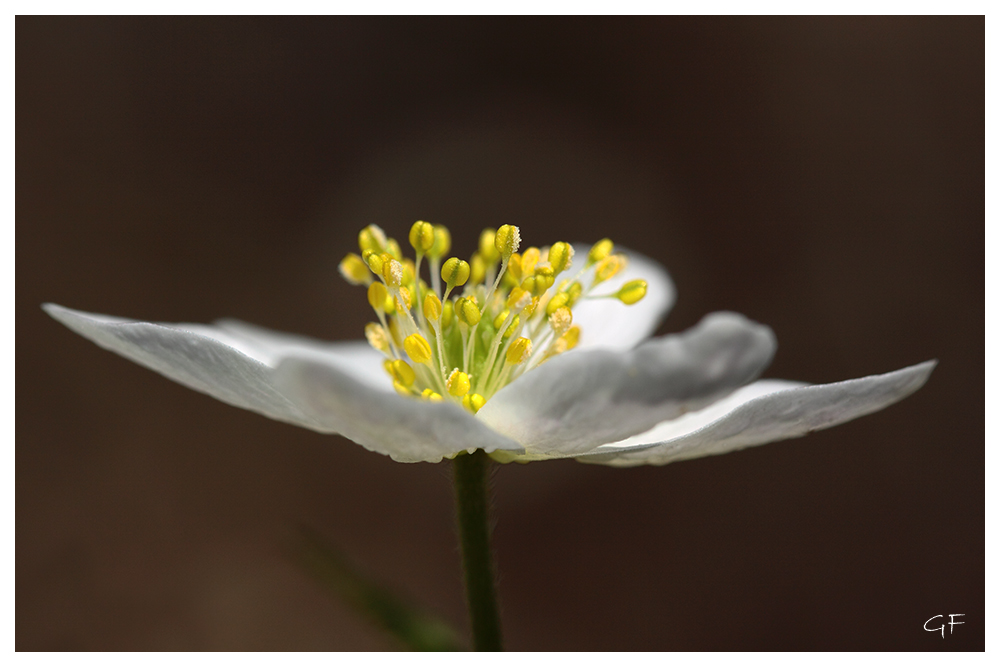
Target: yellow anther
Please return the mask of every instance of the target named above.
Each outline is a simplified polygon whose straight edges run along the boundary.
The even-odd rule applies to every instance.
[[[362,257],[372,272],[377,275],[382,275],[383,263],[383,259],[386,255],[383,253],[379,253],[369,249],[363,252]]]
[[[494,246],[500,257],[506,261],[512,254],[518,250],[520,243],[520,232],[517,226],[509,225],[503,225],[495,232],[494,239]]]
[[[388,354],[390,349],[386,332],[381,325],[374,323],[368,323],[365,328],[365,336],[370,345],[375,349],[381,352]]]
[[[448,253],[451,248],[451,238],[450,233],[447,228],[442,225],[434,225],[434,242],[430,250],[427,251],[427,255],[433,259],[438,259]]]
[[[424,317],[429,321],[436,322],[442,317],[442,304],[439,298],[432,292],[428,292],[425,297],[423,304],[423,311]]]
[[[358,239],[359,247],[362,252],[370,250],[380,255],[385,250],[387,239],[383,230],[375,224],[367,226],[360,231]]]
[[[530,293],[535,296],[542,296],[552,284],[552,276],[534,275],[526,278],[521,283],[520,288]]]
[[[548,318],[549,324],[556,336],[560,336],[569,330],[572,324],[572,311],[567,307],[563,306],[555,310]]]
[[[618,299],[627,305],[633,305],[644,297],[647,291],[647,281],[640,279],[636,279],[626,283],[620,288],[616,294]]]
[[[561,336],[559,340],[565,342],[567,351],[568,350],[575,348],[579,341],[581,331],[579,326],[573,326]]]
[[[505,309],[495,317],[493,321],[493,328],[499,330],[503,323],[509,315],[510,311]]]
[[[477,285],[483,282],[486,274],[487,264],[486,260],[481,256],[479,252],[475,252],[470,259],[470,279],[472,285]]]
[[[415,373],[411,366],[404,360],[400,359],[391,362],[389,366],[389,371],[395,381],[408,388],[412,386],[416,377]]]
[[[533,275],[536,267],[541,258],[540,250],[536,247],[529,247],[522,253],[521,262],[522,277],[529,277]]]
[[[456,257],[452,257],[445,261],[441,269],[441,277],[450,289],[463,285],[468,281],[470,274],[470,267],[468,263]]]
[[[392,302],[384,284],[380,282],[373,282],[369,285],[367,294],[369,303],[376,312],[385,312],[387,309],[387,301],[391,306]]]
[[[466,394],[462,400],[462,405],[468,410],[474,414],[478,412],[486,402],[484,398],[479,394],[474,393],[470,394]]]
[[[409,234],[409,242],[418,255],[426,254],[434,245],[435,241],[434,226],[428,222],[420,221],[416,221],[411,227]]]
[[[614,248],[613,242],[610,239],[606,238],[599,241],[592,246],[588,254],[587,265],[588,267],[602,260],[611,254]]]
[[[493,228],[487,228],[481,233],[479,241],[479,253],[486,264],[493,264],[500,258],[500,254],[495,244],[496,232]]]
[[[595,269],[594,285],[606,281],[621,272],[626,267],[627,262],[624,256],[619,253],[614,255],[610,255],[599,261]]]
[[[581,283],[577,281],[573,281],[565,292],[569,298],[566,304],[569,307],[573,307],[579,299],[583,291],[583,287]]]
[[[384,253],[381,257],[382,264],[381,269],[381,276],[388,287],[399,287],[403,282],[403,268],[402,263]]]
[[[426,339],[419,333],[408,335],[404,340],[403,345],[404,349],[413,362],[426,364],[429,363],[432,357],[432,350]]]
[[[456,397],[462,397],[468,394],[471,388],[469,376],[456,368],[452,372],[449,376],[446,382],[446,387],[449,394]]]
[[[520,319],[520,315],[515,315],[507,329],[506,329],[501,337],[505,340],[511,337],[517,330],[519,325]]]
[[[566,293],[557,293],[551,298],[546,306],[546,315],[550,316],[558,309],[567,306],[569,299],[569,295]]]
[[[531,299],[529,304],[524,308],[523,313],[525,315],[526,319],[530,319],[540,302],[540,297],[535,297]]]
[[[506,302],[507,308],[517,311],[520,311],[527,307],[531,302],[532,295],[531,292],[520,287],[516,287],[511,290]]]
[[[518,253],[513,253],[508,260],[507,272],[504,277],[510,276],[516,283],[520,283],[522,278],[521,259],[521,255]]]
[[[414,262],[408,258],[404,258],[401,262],[402,268],[402,277],[401,284],[409,286],[414,284],[417,276],[415,275],[416,269]]]
[[[481,320],[481,313],[475,301],[471,298],[460,298],[455,305],[455,312],[460,322],[469,326],[475,326]]]
[[[398,261],[403,257],[401,249],[398,242],[394,238],[389,238],[386,243],[385,251],[389,256]]]
[[[400,330],[399,319],[395,318],[389,319],[389,333],[394,344],[398,347],[402,346],[403,338]]]
[[[559,242],[552,245],[549,250],[548,259],[555,276],[571,267],[574,253],[574,249],[572,245],[564,242]]]
[[[409,388],[394,379],[393,386],[397,393],[406,396],[411,396],[413,393]]]
[[[506,362],[512,365],[517,365],[522,363],[530,357],[531,353],[531,342],[528,338],[520,337],[513,341],[508,348],[506,355]]]
[[[343,259],[339,265],[339,271],[344,279],[351,284],[356,285],[369,283],[371,279],[368,268],[360,256],[354,253],[349,253]]]
[[[443,397],[438,393],[428,388],[422,391],[421,395],[424,399],[435,402],[439,402],[443,400]]]
[[[535,271],[536,285],[543,286],[542,293],[543,293],[553,286],[555,274],[553,269],[549,266],[543,266],[541,267],[536,267]]]
[[[546,351],[540,363],[544,363],[545,360],[563,353],[568,349],[565,341],[561,338],[554,340],[553,342]]]
[[[413,295],[409,289],[405,287],[399,287],[399,298],[395,300],[396,311],[403,312],[408,310],[412,310],[414,298]]]

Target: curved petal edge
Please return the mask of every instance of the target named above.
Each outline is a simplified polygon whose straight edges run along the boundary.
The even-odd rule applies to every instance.
[[[661,465],[676,461],[724,453],[762,444],[803,436],[815,431],[825,429],[880,410],[910,395],[924,385],[938,361],[932,360],[892,372],[828,384],[796,386],[754,396],[752,390],[747,394],[750,398],[733,406],[726,414],[688,433],[657,442],[657,435],[671,430],[670,422],[660,425],[645,433],[611,445],[617,447],[632,443],[637,448],[633,451],[602,453],[599,448],[592,455],[577,457],[582,462],[624,467],[648,464]],[[780,383],[784,381],[762,381],[761,385],[768,382]]]
[[[716,313],[706,316],[698,325],[683,333],[650,340],[630,351],[591,350],[573,351],[553,359],[523,375],[492,397],[476,416],[496,431],[521,443],[532,456],[576,455],[645,431],[660,423],[714,402],[756,378],[771,360],[777,344],[770,329],[735,313]]]
[[[78,311],[53,304],[43,304],[43,308],[49,315],[75,332],[102,347],[150,369],[178,383],[234,406],[254,411],[270,418],[317,430],[317,425],[275,387],[271,377],[272,369],[263,362],[248,355],[236,347],[210,335],[212,328],[205,325],[164,325]]]

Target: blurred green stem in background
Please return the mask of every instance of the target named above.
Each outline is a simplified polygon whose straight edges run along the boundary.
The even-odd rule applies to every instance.
[[[327,544],[314,532],[306,528],[301,528],[302,543],[299,555],[306,568],[340,599],[381,627],[407,649],[421,651],[449,651],[462,650],[457,633],[444,621],[407,603],[386,589],[373,582],[355,568],[340,551]]]

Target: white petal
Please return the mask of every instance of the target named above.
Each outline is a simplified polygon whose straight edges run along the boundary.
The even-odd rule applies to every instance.
[[[626,353],[590,349],[556,357],[514,381],[491,398],[476,416],[496,431],[522,443],[530,454],[579,454],[647,430],[661,422],[704,407],[756,378],[769,362],[777,345],[770,329],[733,313],[715,313],[704,318],[697,326],[682,334],[651,340]]]
[[[290,401],[272,383],[273,368],[239,350],[224,334],[205,325],[163,325],[71,310],[54,304],[43,304],[47,313],[74,331],[103,347],[157,372],[179,383],[235,406],[257,412],[271,418],[318,430],[319,426]]]
[[[501,449],[523,454],[523,448],[517,443],[492,431],[468,412],[451,402],[431,402],[384,392],[360,386],[343,372],[315,360],[290,358],[282,361],[275,374],[276,383],[297,405],[301,406],[322,429],[341,434],[369,449],[403,462],[435,462],[467,450],[482,449],[489,453]]]
[[[578,349],[598,349],[629,350],[655,332],[675,301],[676,293],[674,286],[665,269],[658,263],[634,251],[618,249],[628,257],[628,265],[622,273],[595,288],[595,294],[612,294],[628,281],[641,278],[648,282],[647,295],[635,305],[627,306],[617,299],[581,299],[573,309],[573,322],[581,327],[581,335]],[[574,266],[568,271],[572,276],[585,261],[590,246],[574,244]]]
[[[647,432],[613,443],[608,447],[637,446],[637,451],[606,455],[600,447],[591,455],[579,458],[583,462],[625,466],[648,464],[660,465],[674,461],[724,453],[748,447],[801,436],[817,430],[825,429],[882,409],[913,393],[925,383],[937,362],[930,361],[889,373],[823,385],[812,385],[776,380],[764,380],[745,387],[713,406],[660,425]]]
[[[194,325],[211,337],[215,337],[273,368],[277,367],[281,360],[287,357],[309,358],[328,363],[376,389],[392,390],[392,380],[384,370],[382,364],[385,357],[365,341],[331,342],[318,340],[302,336],[278,332],[234,319],[222,319],[214,322],[212,326]]]

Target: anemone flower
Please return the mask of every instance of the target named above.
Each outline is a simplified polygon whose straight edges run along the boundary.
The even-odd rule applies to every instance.
[[[359,233],[360,254],[347,254],[339,268],[347,282],[364,287],[377,320],[365,327],[367,341],[331,343],[271,331],[235,320],[220,320],[211,325],[150,323],[44,305],[50,316],[101,346],[226,403],[316,431],[343,435],[364,447],[404,463],[455,460],[459,518],[475,646],[499,648],[485,492],[486,456],[503,463],[565,458],[614,466],[659,465],[800,436],[882,409],[921,388],[937,362],[929,361],[888,373],[823,385],[757,379],[776,351],[772,330],[734,313],[713,313],[684,333],[649,339],[674,301],[674,288],[664,268],[636,253],[619,253],[607,238],[588,248],[562,243],[520,251],[520,230],[510,225],[484,231],[470,261],[449,257],[450,235],[444,227],[419,221],[409,231],[416,260],[404,259],[399,244],[373,224]],[[430,284],[423,280],[421,268],[427,262]]]

